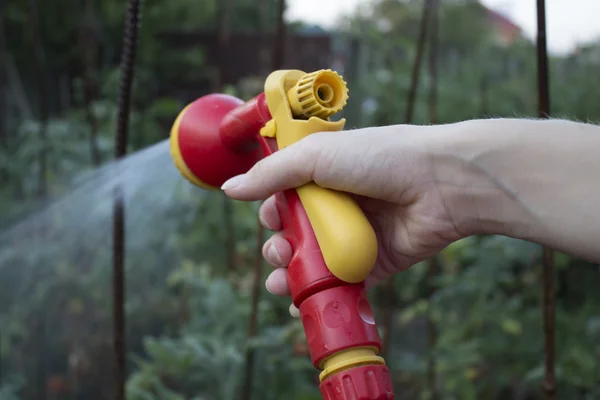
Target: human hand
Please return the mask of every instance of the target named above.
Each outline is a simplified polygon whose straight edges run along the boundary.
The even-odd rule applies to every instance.
[[[312,181],[323,187],[352,194],[374,228],[379,244],[377,261],[367,282],[369,286],[434,255],[452,242],[465,236],[454,223],[439,186],[432,155],[434,138],[440,132],[425,126],[389,126],[351,130],[342,132],[322,132],[314,134],[260,161],[248,173],[233,178],[221,187],[229,197],[240,200],[267,200],[261,205],[259,216],[265,228],[276,232],[263,246],[263,256],[275,269],[266,280],[267,289],[274,294],[283,296],[290,295],[285,273],[292,256],[291,244],[283,238],[281,222],[273,195],[286,189],[298,187]],[[292,307],[289,311],[294,315],[298,312]]]

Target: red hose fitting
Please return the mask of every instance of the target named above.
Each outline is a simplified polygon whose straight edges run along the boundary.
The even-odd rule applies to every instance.
[[[321,383],[320,387],[320,391],[324,400],[394,400],[394,393],[388,369],[385,365],[366,365],[352,368],[338,373],[328,378]]]

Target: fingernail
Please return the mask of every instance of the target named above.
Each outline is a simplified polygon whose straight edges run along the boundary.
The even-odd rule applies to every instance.
[[[238,186],[243,182],[245,178],[245,174],[242,174],[229,179],[221,186],[221,190],[228,190]]]
[[[268,278],[265,282],[265,286],[268,292],[272,294],[273,294],[273,293],[269,287],[269,280]]]
[[[298,318],[300,317],[300,313],[298,308],[292,303],[289,307],[289,311],[290,315],[294,318]]]
[[[271,245],[268,250],[267,254],[271,260],[272,261],[276,264],[278,265],[282,265],[283,263],[280,255],[274,245]]]
[[[274,230],[270,224],[261,216],[259,214],[259,218],[260,222],[264,228],[265,228],[272,231],[273,230]]]

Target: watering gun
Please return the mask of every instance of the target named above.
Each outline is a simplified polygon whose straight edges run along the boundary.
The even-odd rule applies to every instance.
[[[359,206],[345,193],[323,188],[313,182],[275,194],[276,204],[281,217],[284,237],[290,242],[293,252],[287,279],[294,305],[299,309],[312,363],[320,372],[320,391],[324,400],[388,400],[394,398],[389,371],[380,353],[381,341],[371,307],[365,293],[364,282],[376,262],[378,244],[374,230]],[[210,94],[197,99],[182,110],[173,125],[170,138],[171,154],[175,164],[183,176],[193,184],[206,189],[218,190],[226,180],[247,171],[257,162],[313,133],[325,131],[342,131],[346,120],[332,121],[330,117],[343,109],[348,98],[348,89],[342,77],[332,70],[321,70],[309,73],[298,70],[279,70],[271,73],[266,79],[263,92],[247,102],[226,94]]]

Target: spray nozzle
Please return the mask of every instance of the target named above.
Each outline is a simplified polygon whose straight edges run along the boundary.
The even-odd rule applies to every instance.
[[[287,95],[292,111],[295,117],[315,117],[326,119],[338,112],[345,106],[348,98],[348,89],[345,82],[340,75],[331,70],[321,70],[311,73],[309,73],[300,78],[296,84],[288,91]]]

